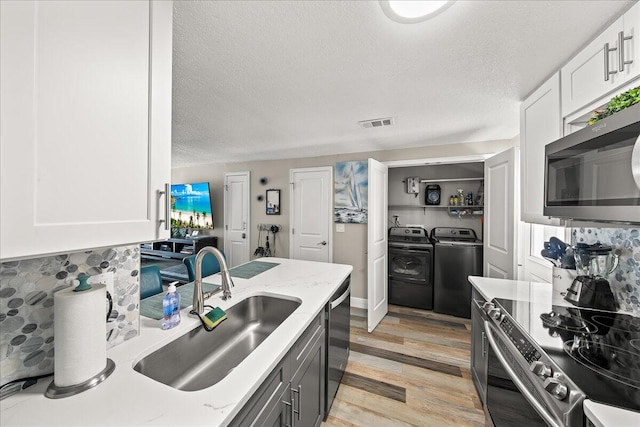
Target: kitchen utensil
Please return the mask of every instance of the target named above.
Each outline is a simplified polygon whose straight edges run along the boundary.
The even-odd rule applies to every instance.
[[[557,260],[557,259],[549,257],[543,255],[543,258],[549,261],[556,267],[560,267],[561,265],[560,261]]]
[[[566,251],[568,247],[568,245],[559,239],[555,237],[551,237],[549,241],[550,244],[561,257]]]
[[[609,274],[617,268],[619,261],[619,254],[613,254],[610,246],[603,245],[599,243],[591,245],[578,243],[574,249],[574,257],[576,266],[576,270],[578,275],[567,290],[565,297],[566,300],[578,306],[608,310],[615,310],[618,305],[612,292],[608,278]]]

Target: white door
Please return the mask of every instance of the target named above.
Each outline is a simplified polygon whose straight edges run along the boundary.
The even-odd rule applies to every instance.
[[[517,275],[517,232],[519,213],[519,193],[514,190],[519,188],[518,148],[512,148],[485,160],[485,198],[484,202],[485,210],[484,243],[484,276],[493,278],[516,279]]]
[[[368,331],[372,332],[388,311],[388,249],[387,242],[388,206],[388,166],[373,159],[368,159],[368,253],[367,260],[368,264],[367,271],[368,283],[367,287],[368,291],[367,301],[368,309]]]
[[[315,168],[294,169],[290,170],[290,182],[291,188],[290,199],[291,213],[290,222],[291,226],[290,233],[290,258],[326,262],[332,262],[333,258],[332,241],[331,237],[332,211],[333,172],[331,167],[319,167]]]
[[[244,263],[250,261],[250,217],[249,213],[250,199],[250,172],[225,173],[224,214],[224,220],[225,224],[224,235],[224,249],[227,262],[230,268]]]

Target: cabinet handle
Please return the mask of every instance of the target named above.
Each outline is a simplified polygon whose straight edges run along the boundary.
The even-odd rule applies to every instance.
[[[292,413],[298,414],[297,415],[297,419],[300,420],[301,416],[301,396],[302,390],[301,385],[298,385],[298,389],[291,388],[291,391],[298,394],[298,410],[293,409]],[[294,404],[295,403],[295,399],[292,395],[292,403]],[[295,405],[292,406],[295,407]],[[293,419],[293,414],[292,417]]]
[[[605,43],[604,46],[604,81],[609,81],[609,77],[611,74],[615,74],[619,71],[616,70],[612,71],[609,70],[609,54],[610,52],[618,50],[616,47],[612,48],[609,47],[609,43]]]
[[[159,219],[159,223],[164,223],[164,230],[170,230],[171,226],[170,215],[171,217],[171,193],[170,191],[171,187],[171,183],[164,183],[164,191],[158,191],[158,195],[164,195],[165,197],[164,213],[165,213],[164,219]]]
[[[624,46],[624,42],[633,38],[632,35],[625,37],[624,32],[620,31],[618,34],[618,41],[619,63],[619,71],[622,72],[624,71],[624,66],[633,63],[633,60],[625,61]]]
[[[290,411],[291,415],[291,424],[286,424],[285,422],[285,427],[293,427],[293,411]],[[285,400],[283,400],[282,403],[291,408],[292,407],[292,403]]]
[[[482,355],[483,357],[486,356],[486,336],[485,331],[482,331],[481,334],[482,334],[482,338],[481,342],[482,346]]]

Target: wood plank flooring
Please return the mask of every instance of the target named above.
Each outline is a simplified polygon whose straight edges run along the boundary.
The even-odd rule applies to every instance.
[[[366,328],[366,310],[351,308],[351,351],[347,368],[328,418],[322,427],[345,426],[379,427],[406,426],[485,426],[485,416],[469,372],[471,324],[469,320],[422,310],[390,305],[388,314],[370,335]]]

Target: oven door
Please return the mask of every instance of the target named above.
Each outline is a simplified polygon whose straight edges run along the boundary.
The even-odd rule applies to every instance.
[[[432,250],[428,247],[421,248],[417,247],[398,247],[391,245],[389,247],[389,260],[388,271],[390,279],[395,279],[407,282],[418,282],[424,284],[431,284],[431,278]]]
[[[485,331],[489,342],[488,349],[488,373],[486,397],[486,408],[495,427],[510,427],[517,426],[521,427],[554,426],[560,427],[565,425],[550,413],[541,399],[537,399],[532,391],[533,387],[529,386],[527,377],[518,371],[522,369],[516,364],[512,364],[507,361],[513,361],[513,355],[509,354],[499,337],[500,332],[489,322],[485,321]]]

